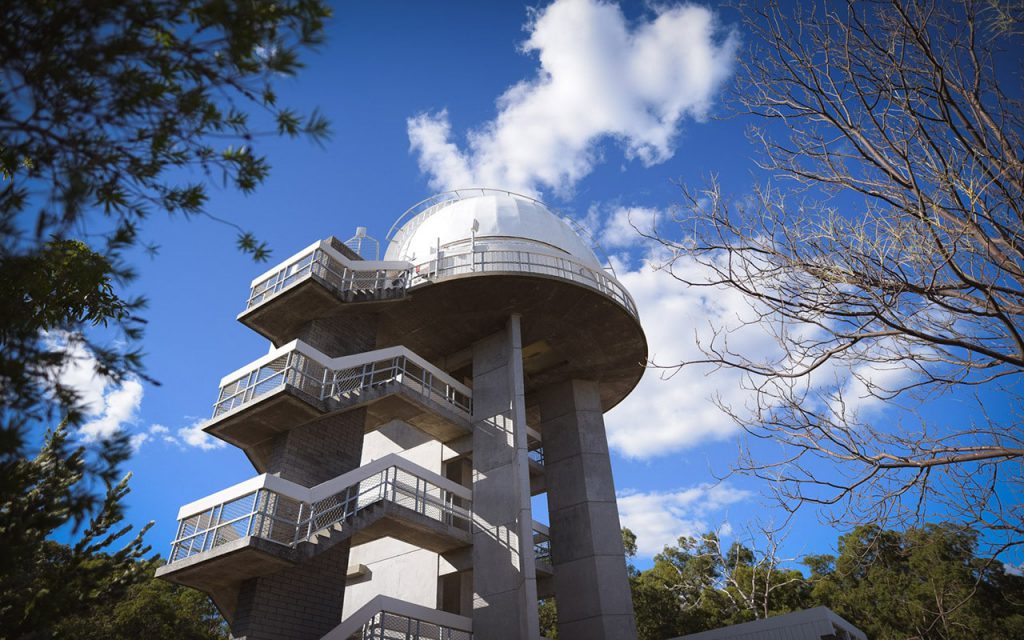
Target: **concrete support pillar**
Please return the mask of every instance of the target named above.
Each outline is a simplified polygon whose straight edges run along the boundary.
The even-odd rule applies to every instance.
[[[513,314],[503,330],[473,344],[473,493],[474,527],[472,552],[474,597],[473,608],[474,637],[490,640],[531,640],[539,637],[535,563],[532,548],[532,528],[521,338],[519,316]]]
[[[551,550],[558,615],[558,638],[566,640],[625,640],[637,637],[599,391],[597,382],[572,380],[543,389],[539,397],[551,539]]]

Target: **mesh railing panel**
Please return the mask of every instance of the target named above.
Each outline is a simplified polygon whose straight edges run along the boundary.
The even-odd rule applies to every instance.
[[[217,505],[201,513],[179,520],[178,534],[173,542],[169,562],[178,561],[250,535],[289,545],[295,542],[298,523],[302,516],[304,505],[299,501],[264,489],[260,489]]]
[[[309,504],[266,489],[257,490],[214,506],[202,512],[179,520],[178,534],[173,542],[169,562],[175,562],[246,536],[253,536],[292,546],[303,540],[308,540],[330,528],[348,526],[353,518],[366,508],[381,501],[389,501],[432,519],[469,532],[471,521],[469,500],[459,498],[431,482],[393,465],[324,499]]]
[[[250,308],[280,293],[311,275],[318,277],[331,288],[340,293],[382,293],[393,291],[405,292],[409,270],[368,269],[362,270],[348,268],[322,249],[316,248],[301,256],[258,283],[251,288],[246,308]]]
[[[445,257],[416,267],[412,285],[420,284],[431,279],[438,279],[477,272],[482,273],[493,272],[526,273],[554,277],[578,283],[597,290],[614,299],[632,315],[638,318],[638,313],[634,302],[623,286],[616,279],[599,269],[591,268],[569,259],[546,254],[520,250],[494,250],[460,254]]]
[[[362,640],[472,640],[473,634],[469,632],[445,627],[438,624],[415,619],[410,617],[383,611],[376,614],[364,625],[358,638]]]
[[[551,564],[551,554],[550,539],[545,538],[541,540],[535,541],[533,547],[535,560]]]
[[[421,396],[452,407],[468,417],[471,411],[471,398],[425,368],[405,356],[391,357],[343,369],[334,370],[295,349],[249,371],[221,387],[214,407],[213,418],[218,417],[285,385],[299,390],[313,398],[343,400],[353,399],[370,389],[383,387],[392,383],[400,383]]]

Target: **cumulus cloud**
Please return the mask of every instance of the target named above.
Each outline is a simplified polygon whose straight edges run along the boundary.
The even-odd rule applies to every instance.
[[[185,445],[195,447],[207,451],[224,447],[226,443],[205,433],[202,429],[205,424],[206,420],[197,420],[190,425],[177,429],[177,434],[179,441]]]
[[[793,364],[782,349],[770,318],[766,321],[747,296],[727,287],[690,287],[679,280],[694,282],[708,281],[712,276],[710,268],[682,255],[671,262],[674,274],[654,268],[671,258],[660,245],[644,240],[633,226],[644,230],[669,217],[664,211],[636,206],[607,209],[592,206],[585,221],[607,245],[618,251],[610,257],[619,279],[636,301],[649,346],[649,360],[666,368],[681,362],[698,362],[708,358],[699,345],[709,345],[718,329],[718,341],[727,340],[729,350],[755,362]],[[605,416],[609,445],[626,457],[640,459],[669,454],[698,445],[735,436],[739,428],[733,418],[720,409],[719,402],[742,418],[758,403],[772,402],[772,397],[756,397],[751,380],[741,370],[709,364],[694,364],[680,370],[651,367],[631,394]],[[803,381],[809,393],[803,401],[811,407],[826,410],[837,420],[869,419],[892,407],[880,396],[909,383],[916,373],[900,361],[871,362],[872,352],[899,353],[897,346],[873,343],[855,364],[838,357],[821,366]],[[826,338],[823,327],[786,323],[787,335]]]
[[[410,144],[433,188],[446,189],[474,186],[494,186],[532,193],[544,187],[566,192],[602,159],[597,144],[609,138],[620,143],[627,158],[636,159],[648,166],[672,158],[679,129],[684,118],[704,119],[720,86],[731,74],[738,41],[734,32],[723,30],[711,9],[694,5],[658,6],[652,18],[631,25],[617,5],[599,0],[558,0],[533,15],[522,51],[537,55],[539,66],[535,77],[515,84],[497,99],[498,114],[495,119],[467,133],[465,149],[454,142],[447,110],[416,115],[407,121]]]
[[[727,507],[750,499],[753,493],[723,483],[714,485],[704,484],[672,491],[650,492],[624,491],[617,498],[620,517],[623,526],[629,528],[637,537],[638,555],[649,557],[660,552],[666,545],[674,544],[681,535],[695,537],[712,530],[718,531],[720,535],[729,535],[732,529],[725,520]]]
[[[104,396],[108,389],[110,379],[96,374],[97,362],[93,354],[81,343],[59,333],[49,333],[44,338],[50,350],[63,350],[67,356],[63,366],[53,372],[56,382],[62,386],[73,390],[78,394],[81,407],[86,416],[95,416],[104,410]]]
[[[131,443],[134,450],[138,451],[144,443],[151,441],[161,441],[169,444],[182,445],[179,441],[170,434],[170,430],[165,426],[158,424],[152,424],[146,431],[138,432],[131,437]]]
[[[670,370],[650,369],[627,399],[606,414],[606,425],[610,446],[629,458],[645,458],[672,453],[705,442],[725,439],[736,434],[737,426],[713,401],[717,398],[730,407],[741,409],[751,397],[751,392],[744,387],[742,374],[736,370],[717,368],[711,365],[692,365],[673,375]],[[741,326],[753,315],[749,301],[737,291],[718,288],[687,287],[665,271],[652,268],[658,257],[649,255],[649,260],[632,267],[622,260],[613,258],[619,279],[636,301],[649,346],[649,357],[652,362],[665,365],[704,359],[696,340],[707,340],[712,326],[731,328],[730,345],[746,353],[766,357],[776,349],[774,339],[760,326]],[[676,274],[698,281],[705,277],[705,268],[684,258],[675,261]]]
[[[127,379],[120,385],[116,384],[109,378],[98,374],[96,370],[98,362],[86,346],[67,335],[52,332],[44,337],[50,349],[63,349],[67,355],[64,365],[52,372],[54,379],[59,385],[75,391],[78,395],[81,408],[86,420],[79,430],[79,434],[87,443],[110,438],[137,420],[144,392],[141,382],[134,378]]]
[[[87,421],[80,429],[80,433],[85,440],[90,442],[110,438],[123,429],[126,425],[133,424],[137,419],[137,413],[143,397],[143,388],[140,382],[136,380],[126,380],[122,385],[104,394],[102,411],[95,419]]]
[[[657,230],[658,224],[663,217],[662,213],[659,209],[647,207],[616,207],[608,215],[599,237],[602,246],[606,248],[617,249],[635,246],[644,242],[644,235],[651,235]]]

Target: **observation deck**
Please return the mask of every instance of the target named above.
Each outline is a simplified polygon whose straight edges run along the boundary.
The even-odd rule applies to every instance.
[[[370,431],[393,419],[402,419],[444,443],[470,433],[471,390],[409,349],[398,346],[333,359],[299,340],[294,340],[222,378],[212,418],[204,427],[204,431],[243,449],[259,471],[265,469],[258,446],[279,433],[292,429],[329,413],[338,413],[362,407],[367,407],[365,430]]]
[[[240,321],[279,346],[290,341],[304,323],[317,318],[372,317],[377,324],[377,346],[404,345],[429,361],[441,363],[474,339],[494,333],[513,312],[522,316],[527,391],[572,377],[598,380],[605,411],[629,394],[642,375],[648,350],[635,301],[574,227],[537,200],[504,191],[473,189],[439,194],[412,207],[391,227],[385,261],[363,261],[334,238],[315,243],[253,280]],[[458,362],[444,367],[454,374]]]
[[[647,347],[635,302],[578,227],[535,199],[503,191],[476,189],[439,194],[412,207],[392,227],[384,260],[367,260],[333,237],[314,243],[253,280],[239,321],[271,341],[270,352],[222,378],[206,432],[243,450],[260,475],[181,507],[168,563],[157,576],[210,593],[237,637],[358,638],[535,638],[538,597],[569,597],[559,605],[559,635],[568,638],[635,638],[602,414],[622,400],[643,376]],[[533,520],[531,496],[546,492],[551,529]],[[374,241],[361,226],[350,244],[360,249]]]

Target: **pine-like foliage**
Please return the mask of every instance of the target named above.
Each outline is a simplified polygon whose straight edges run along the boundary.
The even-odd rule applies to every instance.
[[[128,491],[129,474],[117,481],[113,480],[118,465],[126,456],[125,442],[115,442],[103,450],[104,458],[95,463],[88,462],[84,447],[69,448],[66,423],[47,433],[43,447],[35,458],[3,462],[1,471],[8,489],[0,499],[0,639],[50,638],[53,627],[66,618],[83,615],[94,609],[122,599],[130,588],[147,577],[147,566],[141,562],[150,550],[142,539],[152,522],[125,541],[132,527],[123,523],[123,500]],[[66,546],[49,539],[60,528],[77,530],[84,525],[75,543]],[[107,487],[104,496],[98,500],[88,485],[91,481],[98,481]],[[76,514],[90,514],[82,520]]]

